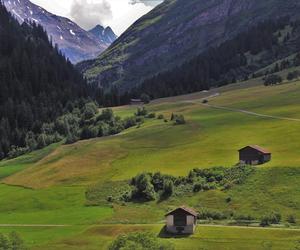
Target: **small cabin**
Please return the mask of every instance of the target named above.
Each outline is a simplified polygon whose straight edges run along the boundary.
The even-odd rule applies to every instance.
[[[144,102],[140,99],[131,99],[130,102],[131,105],[144,105]]]
[[[263,164],[270,161],[271,159],[271,152],[269,151],[268,150],[256,145],[249,145],[251,146],[247,146],[239,150],[239,161],[241,164],[254,165],[258,165]]]
[[[166,230],[168,233],[177,234],[193,234],[195,230],[197,223],[197,216],[198,216],[197,212],[190,208],[183,206],[182,206],[166,214]]]

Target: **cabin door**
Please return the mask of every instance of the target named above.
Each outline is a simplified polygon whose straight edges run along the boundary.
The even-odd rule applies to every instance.
[[[177,226],[186,226],[187,224],[187,216],[184,214],[178,214],[174,216],[174,225]]]

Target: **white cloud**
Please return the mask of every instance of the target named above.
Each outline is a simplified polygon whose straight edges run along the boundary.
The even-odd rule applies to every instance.
[[[74,21],[82,27],[87,29],[98,24],[101,24],[105,26],[111,26],[114,31],[119,35],[123,32],[135,21],[140,17],[150,11],[153,7],[161,2],[161,0],[91,0],[30,0],[33,2],[41,6],[50,12],[59,15],[67,17]]]
[[[162,2],[164,0],[129,0],[129,3],[135,5],[133,4],[141,3],[145,4],[147,6],[151,6],[153,7]]]
[[[107,20],[111,20],[113,18],[113,14],[112,12],[110,3],[106,0],[97,1],[78,0],[74,0],[71,6],[70,15],[72,19],[82,27],[86,29],[90,29],[94,27],[95,25],[99,24],[103,25]]]

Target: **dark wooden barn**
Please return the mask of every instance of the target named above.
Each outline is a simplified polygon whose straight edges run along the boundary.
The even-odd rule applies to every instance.
[[[197,223],[197,218],[198,214],[191,208],[187,208],[189,207],[182,206],[166,214],[166,228],[167,232],[175,234],[193,234],[195,230]]]
[[[255,145],[249,145],[251,146],[247,146],[239,150],[239,160],[241,164],[256,165],[264,164],[265,163],[270,161],[271,159],[271,152],[259,146]]]
[[[131,99],[130,102],[131,105],[144,105],[144,102],[140,99]]]

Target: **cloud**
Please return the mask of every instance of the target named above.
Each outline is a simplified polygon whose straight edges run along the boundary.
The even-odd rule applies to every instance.
[[[113,16],[111,7],[110,3],[106,0],[97,1],[79,0],[74,0],[71,7],[70,15],[72,19],[82,27],[86,29],[89,29],[93,27],[98,24],[102,24],[106,21],[112,19]]]
[[[138,3],[142,3],[146,5],[146,6],[150,6],[153,7],[162,2],[164,0],[129,0],[129,3],[133,5]]]

